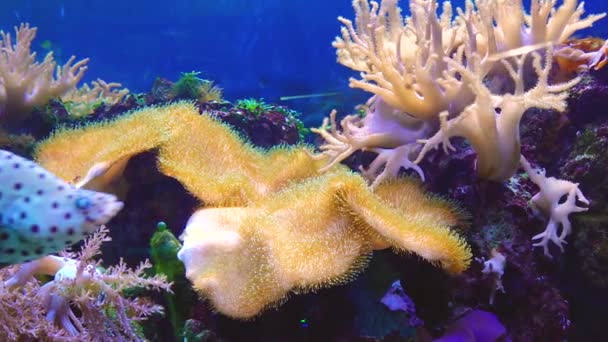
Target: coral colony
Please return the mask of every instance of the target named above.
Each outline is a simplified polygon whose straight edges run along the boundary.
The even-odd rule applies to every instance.
[[[537,110],[566,111],[569,92],[582,80],[578,73],[601,69],[606,63],[606,44],[596,44],[592,51],[572,42],[572,35],[603,18],[605,14],[583,16],[583,4],[575,0],[554,1],[530,0],[529,14],[518,0],[476,0],[455,11],[447,1],[440,12],[436,0],[409,0],[410,16],[403,18],[397,0],[353,0],[355,19],[338,18],[343,26],[334,43],[339,63],[361,74],[348,84],[372,95],[360,113],[338,118],[334,110],[314,132],[323,141],[318,148],[302,144],[261,149],[250,144],[241,132],[219,120],[221,109],[205,111],[221,99],[221,89],[189,72],[164,94],[152,94],[163,101],[152,102],[130,94],[117,83],[98,81],[77,88],[89,61],[70,58],[60,67],[49,53],[40,63],[30,49],[37,30],[24,23],[15,29],[15,37],[2,31],[0,47],[0,124],[8,141],[28,130],[25,124],[50,100],[60,100],[73,124],[53,127],[36,137],[28,159],[0,149],[0,264],[0,314],[5,328],[0,330],[0,340],[36,339],[55,340],[78,337],[87,340],[144,340],[140,321],[164,310],[140,296],[145,289],[171,292],[171,285],[162,274],[151,275],[148,260],[131,270],[123,260],[105,269],[98,258],[103,242],[109,242],[113,224],[146,201],[126,205],[133,185],[127,180],[128,166],[142,156],[152,156],[157,176],[172,180],[197,203],[181,234],[175,257],[190,285],[218,313],[236,319],[250,319],[284,303],[291,293],[303,293],[352,281],[366,268],[374,251],[389,249],[402,254],[411,254],[453,276],[463,274],[477,259],[478,277],[492,277],[490,305],[495,305],[498,296],[509,296],[504,279],[509,276],[509,253],[496,247],[488,260],[464,232],[470,218],[456,203],[425,191],[433,149],[456,153],[455,137],[464,138],[474,152],[477,178],[494,182],[513,182],[520,165],[538,189],[529,205],[549,220],[544,232],[532,237],[547,257],[553,244],[562,249],[573,229],[568,215],[587,210],[590,203],[576,183],[548,176],[534,169],[522,154],[520,127],[524,114]],[[451,322],[461,332],[477,331],[476,321],[490,321],[502,337],[505,329],[493,314],[475,309]],[[271,106],[246,99],[230,110],[242,117],[247,113],[258,119],[270,110],[284,122],[296,122]],[[375,153],[373,160],[355,172],[342,163],[361,150]],[[412,314],[423,313],[396,283]],[[105,117],[99,112],[117,106],[128,109]],[[404,169],[413,171],[422,181],[400,175]],[[79,243],[80,253],[63,249]]]
[[[606,14],[594,15],[582,18],[583,8],[576,0],[567,0],[556,9],[554,1],[531,0],[531,14],[526,14],[521,1],[471,1],[453,17],[451,3],[445,2],[441,16],[437,14],[437,0],[410,0],[411,17],[403,19],[396,0],[373,1],[355,0],[353,5],[357,14],[355,23],[345,18],[338,18],[344,25],[341,36],[334,41],[339,63],[361,73],[361,79],[350,79],[350,86],[368,91],[374,95],[367,104],[365,116],[348,115],[338,125],[334,111],[320,128],[313,130],[327,141],[321,148],[330,161],[324,170],[344,160],[357,150],[369,149],[379,154],[364,175],[375,184],[387,178],[395,177],[400,167],[411,168],[424,178],[423,171],[418,165],[429,151],[441,146],[446,153],[455,150],[449,139],[463,136],[477,153],[476,170],[480,178],[501,181],[509,179],[521,164],[519,126],[523,115],[531,108],[565,110],[568,91],[579,82],[578,77],[564,83],[548,84],[554,54],[564,55],[559,46],[578,30],[588,27]],[[589,64],[580,64],[579,68],[595,67],[600,57],[588,59]],[[546,246],[546,239],[559,243],[552,232],[547,232],[541,246]],[[586,201],[574,183],[572,197]],[[549,216],[554,216],[555,206],[547,206]],[[573,208],[559,214],[563,217],[579,209]],[[542,182],[547,188],[560,182]],[[568,235],[569,229],[565,229],[559,239]],[[547,230],[556,230],[551,223]],[[376,173],[383,163],[382,173]]]
[[[71,178],[80,178],[91,172],[86,168],[104,163],[111,166],[152,148],[158,149],[158,164],[161,172],[179,181],[206,205],[191,217],[182,236],[184,243],[178,255],[186,267],[186,275],[200,292],[210,299],[220,312],[234,317],[245,318],[253,316],[269,305],[280,301],[291,290],[305,291],[346,281],[363,268],[372,250],[392,247],[397,250],[411,251],[453,273],[463,272],[472,257],[465,242],[448,228],[461,220],[461,214],[449,202],[427,196],[416,181],[402,180],[387,182],[378,187],[374,196],[361,177],[338,165],[330,172],[319,174],[323,162],[315,161],[305,146],[276,148],[267,152],[248,146],[233,130],[210,117],[200,115],[190,103],[180,103],[159,108],[148,108],[103,124],[60,132],[41,144],[36,157],[48,169]],[[73,152],[60,154],[67,142],[81,147]],[[114,142],[101,149],[95,143],[99,138]],[[110,171],[116,179],[122,174]],[[205,139],[212,134],[215,139]]]

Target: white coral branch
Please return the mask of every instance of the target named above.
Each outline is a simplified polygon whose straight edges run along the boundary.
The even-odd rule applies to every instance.
[[[563,245],[566,244],[566,238],[572,231],[569,215],[573,213],[587,211],[588,207],[581,207],[576,204],[577,200],[587,205],[590,204],[589,200],[584,196],[577,183],[545,176],[545,172],[534,170],[526,159],[522,155],[521,160],[521,165],[530,178],[539,188],[539,192],[532,197],[531,203],[534,207],[549,217],[549,221],[544,232],[534,236],[531,240],[540,240],[532,245],[536,247],[542,247],[545,255],[550,258],[549,247],[549,242],[553,242],[563,253]],[[563,196],[567,196],[565,201],[560,202]]]

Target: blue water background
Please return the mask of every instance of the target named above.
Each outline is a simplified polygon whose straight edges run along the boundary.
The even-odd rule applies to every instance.
[[[339,34],[340,24],[336,19],[339,14],[352,19],[354,15],[350,0],[177,0],[173,1],[111,0],[2,0],[0,4],[0,29],[10,30],[21,22],[28,22],[40,29],[34,46],[42,55],[46,53],[41,43],[48,40],[58,60],[64,61],[72,55],[91,58],[85,81],[101,78],[107,81],[119,82],[136,92],[148,91],[157,76],[176,80],[181,72],[202,71],[202,77],[216,81],[225,91],[225,97],[229,100],[247,97],[263,97],[266,101],[287,104],[300,110],[315,123],[333,107],[348,111],[355,104],[366,99],[365,93],[347,88],[348,78],[356,74],[336,63],[335,51],[331,46],[332,39]],[[283,96],[340,91],[340,96],[308,100],[282,102],[278,99]],[[608,18],[581,34],[608,37]],[[608,11],[608,5],[602,0],[586,1],[587,14]],[[401,0],[401,7],[407,12],[407,1]],[[451,1],[455,6],[462,6],[463,1]]]

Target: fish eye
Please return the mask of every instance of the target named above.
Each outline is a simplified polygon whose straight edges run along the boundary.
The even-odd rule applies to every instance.
[[[80,209],[88,209],[91,205],[92,203],[90,199],[86,197],[79,197],[81,198],[77,198],[75,202],[77,208]]]

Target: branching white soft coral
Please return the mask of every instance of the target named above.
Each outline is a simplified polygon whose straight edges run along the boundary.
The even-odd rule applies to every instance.
[[[334,41],[340,63],[361,72],[361,79],[351,79],[350,86],[371,92],[384,107],[373,112],[372,119],[347,116],[338,127],[333,123],[329,132],[327,122],[317,131],[328,143],[321,148],[333,166],[361,148],[383,153],[373,164],[371,178],[376,173],[380,179],[399,170],[400,166],[411,167],[412,158],[420,162],[427,152],[442,143],[445,151],[453,149],[448,139],[454,136],[466,137],[478,154],[477,171],[481,178],[502,181],[513,175],[519,162],[519,122],[526,110],[532,108],[564,110],[567,92],[578,80],[550,85],[548,81],[554,45],[567,39],[576,31],[590,26],[605,14],[582,17],[584,7],[575,0],[566,0],[556,9],[556,1],[531,0],[531,14],[526,14],[521,0],[488,0],[468,1],[465,10],[458,10],[453,20],[450,3],[444,3],[442,15],[438,16],[436,0],[410,0],[411,17],[403,20],[396,0],[384,0],[379,4],[373,1],[353,0],[357,21],[338,18],[344,25],[341,36]],[[417,134],[424,145],[416,159],[411,137]],[[419,130],[420,121],[426,124],[425,130]],[[387,152],[404,146],[409,146],[393,153]],[[378,172],[383,164],[386,171]],[[539,48],[546,57],[543,61]]]
[[[476,169],[481,178],[500,181],[510,178],[518,167],[520,155],[519,123],[526,110],[533,108],[551,109],[563,111],[566,107],[567,90],[577,83],[578,79],[555,85],[548,85],[548,78],[551,67],[551,49],[545,55],[545,60],[542,64],[540,53],[532,53],[532,64],[537,76],[537,84],[529,90],[524,91],[524,71],[528,54],[515,58],[515,66],[507,60],[501,61],[516,86],[512,94],[494,95],[483,82],[478,72],[472,71],[480,68],[470,68],[472,64],[481,65],[479,56],[475,55],[470,59],[468,68],[451,59],[445,59],[449,66],[461,75],[475,95],[475,102],[465,108],[461,114],[449,120],[447,111],[440,114],[440,130],[429,139],[421,140],[424,146],[416,162],[420,161],[428,151],[442,144],[445,151],[455,148],[449,142],[450,137],[457,136],[466,138],[477,153]]]
[[[375,188],[382,182],[388,179],[397,177],[402,168],[406,170],[411,169],[416,172],[423,182],[425,179],[424,172],[413,160],[413,159],[420,149],[420,145],[408,144],[392,149],[375,148],[370,150],[378,154],[374,160],[369,166],[367,170],[361,167],[360,170],[365,178],[371,182],[371,187]]]
[[[546,256],[551,257],[549,250],[549,242],[553,242],[563,253],[563,245],[566,244],[565,238],[571,233],[571,224],[568,216],[572,213],[586,211],[589,208],[577,206],[576,201],[579,201],[587,205],[590,203],[578,187],[578,183],[574,183],[552,177],[546,177],[544,170],[534,170],[526,159],[522,156],[521,163],[523,168],[529,176],[531,181],[539,187],[539,191],[531,200],[532,205],[545,215],[550,218],[545,231],[533,237],[532,240],[541,240],[533,245],[535,246],[542,247]],[[566,195],[565,202],[562,198]]]
[[[45,104],[49,99],[63,95],[76,86],[83,76],[87,68],[88,58],[76,62],[74,55],[62,66],[57,66],[51,53],[47,54],[42,63],[36,62],[36,53],[30,50],[31,44],[36,34],[36,28],[31,28],[27,23],[15,28],[15,40],[14,44],[10,34],[0,30],[1,39],[0,44],[0,108],[1,120],[6,123],[20,122],[34,107]]]
[[[555,8],[557,0],[530,0],[530,13],[527,15],[522,0],[478,0],[474,2],[479,11],[474,11],[472,1],[467,3],[466,13],[463,17],[477,34],[477,51],[481,54],[493,54],[519,48],[525,46],[543,45],[547,43],[557,44],[565,42],[569,38],[577,31],[592,26],[595,22],[604,17],[605,13],[583,17],[584,11],[584,3],[579,4],[577,0],[564,0],[561,6]]]
[[[387,104],[422,120],[432,120],[442,111],[452,107],[457,110],[470,102],[471,98],[462,92],[469,93],[460,82],[447,83],[439,82],[447,67],[442,57],[450,54],[461,42],[461,28],[451,23],[452,12],[450,4],[446,3],[443,14],[440,18],[436,16],[436,1],[428,2],[424,0],[411,0],[410,5],[412,17],[407,20],[405,27],[396,0],[385,0],[379,5],[373,1],[369,4],[367,0],[353,0],[353,6],[357,14],[356,29],[350,20],[340,17],[339,20],[346,26],[342,28],[342,38],[336,38],[333,45],[337,50],[339,63],[361,72],[362,80],[350,79],[350,86],[368,91],[381,97]]]
[[[80,253],[68,253],[63,256],[48,256],[21,265],[15,273],[2,284],[0,296],[6,297],[11,293],[22,293],[22,297],[17,296],[20,306],[15,306],[14,311],[30,312],[31,316],[19,318],[24,322],[21,330],[3,332],[19,338],[39,337],[47,335],[47,329],[55,334],[77,337],[84,340],[107,341],[121,341],[142,340],[133,328],[132,322],[146,319],[150,315],[162,312],[162,307],[153,304],[142,298],[124,298],[124,290],[131,288],[139,288],[170,291],[171,284],[166,282],[165,278],[160,276],[148,277],[144,276],[144,271],[152,266],[147,260],[134,270],[127,267],[122,260],[118,265],[110,267],[102,272],[99,267],[101,262],[92,260],[100,251],[101,243],[112,240],[107,236],[108,229],[102,226],[97,232],[85,241],[85,245]],[[55,277],[52,281],[40,286],[33,275],[49,275]],[[38,310],[27,310],[31,305]],[[72,309],[77,308],[78,316]]]
[[[423,171],[413,161],[421,146],[416,142],[432,133],[432,127],[428,123],[405,114],[386,104],[380,97],[373,96],[363,108],[365,116],[349,115],[342,119],[340,125],[341,131],[338,131],[338,126],[336,120],[336,111],[332,111],[329,119],[324,119],[322,126],[318,129],[312,129],[312,131],[322,136],[326,143],[320,147],[323,152],[321,157],[328,157],[329,163],[321,171],[327,170],[347,158],[357,150],[368,150],[380,154],[363,174],[372,181],[374,186],[384,179],[396,176],[400,168],[413,169],[424,179]]]
[[[355,25],[348,19],[338,18],[344,25],[341,38],[337,37],[333,45],[337,50],[339,63],[361,72],[361,80],[351,79],[349,86],[362,89],[382,97],[388,104],[422,120],[432,120],[437,118],[440,112],[447,110],[450,114],[458,113],[474,100],[465,84],[454,79],[444,79],[444,73],[450,70],[444,59],[455,51],[458,46],[466,45],[467,58],[475,54],[481,57],[502,54],[505,58],[511,55],[509,51],[526,47],[523,51],[528,52],[548,44],[562,43],[578,30],[591,26],[606,14],[593,15],[582,19],[583,4],[578,5],[578,0],[565,0],[563,5],[555,9],[556,1],[532,0],[530,16],[526,14],[521,0],[479,0],[475,2],[468,1],[464,11],[460,10],[453,21],[451,4],[446,2],[441,16],[437,16],[437,0],[410,0],[411,17],[404,21],[397,6],[397,0],[384,0],[380,4],[363,0],[353,0],[353,6],[357,15]],[[497,58],[485,59],[480,72],[482,78],[493,68]]]

